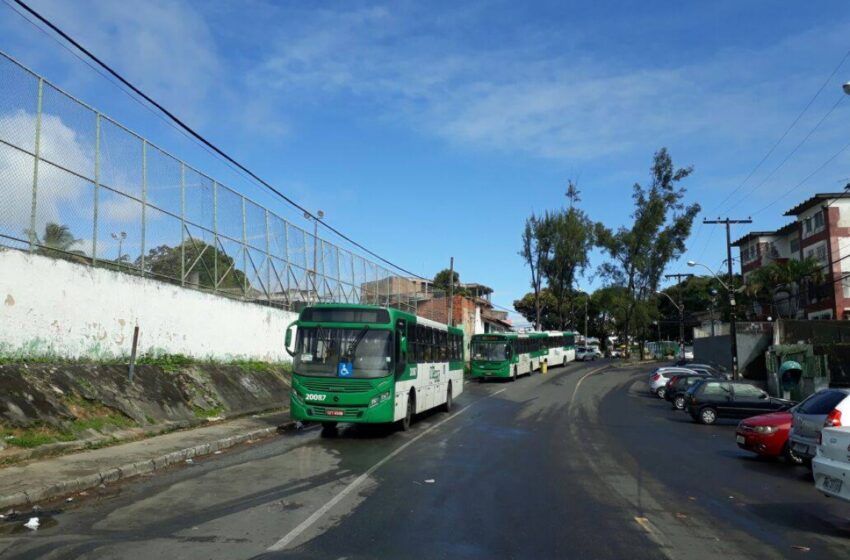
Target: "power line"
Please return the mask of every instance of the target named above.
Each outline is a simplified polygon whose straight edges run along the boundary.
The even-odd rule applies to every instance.
[[[782,168],[785,164],[808,140],[818,129],[821,125],[846,97],[843,92],[833,105],[807,134],[764,179],[751,189],[739,200],[726,210],[732,211],[757,190],[763,186],[777,171]]]
[[[850,55],[850,50],[848,50],[811,99],[778,139],[739,185],[720,202],[711,213],[715,213],[718,210],[743,187],[775,150],[808,110],[820,94],[825,88]]]
[[[410,271],[386,259],[357,242],[324,221],[277,189],[192,128],[158,102],[153,99],[65,32],[21,0],[13,0],[17,4],[88,57],[104,70],[160,111],[192,137],[238,168],[280,198],[310,217],[341,238],[388,265],[411,276],[425,280],[426,278]]]

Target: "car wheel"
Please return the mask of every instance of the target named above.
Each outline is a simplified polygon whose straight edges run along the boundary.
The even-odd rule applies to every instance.
[[[707,425],[711,425],[715,423],[717,419],[717,413],[715,409],[711,407],[706,407],[699,411],[699,419],[700,423]]]
[[[447,394],[445,403],[442,406],[442,411],[446,413],[450,413],[452,406],[452,386],[450,382],[447,389]]]
[[[402,431],[408,431],[412,424],[413,415],[415,410],[415,398],[413,393],[410,393],[408,399],[407,403],[407,407],[405,415],[401,422],[400,426]]]
[[[659,399],[664,399],[666,394],[666,388],[664,387],[660,387],[656,392],[657,397],[661,398]]]
[[[786,461],[787,462],[792,465],[800,465],[804,464],[804,459],[798,456],[792,449],[787,441],[783,450],[783,456]]]
[[[685,401],[684,396],[680,395],[675,396],[673,402],[674,407],[678,410],[682,410],[684,409]]]

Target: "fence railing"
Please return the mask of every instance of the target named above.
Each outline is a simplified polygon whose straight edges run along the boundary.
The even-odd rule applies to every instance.
[[[374,303],[414,311],[423,291],[422,284],[397,275],[378,264],[311,234],[175,157],[63,91],[8,56],[0,52],[0,245],[91,265],[149,277],[234,298],[291,309],[308,302]]]

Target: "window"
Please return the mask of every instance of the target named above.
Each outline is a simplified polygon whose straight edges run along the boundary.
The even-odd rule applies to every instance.
[[[800,243],[799,238],[795,235],[789,242],[790,251],[793,253],[799,253],[800,249]]]
[[[811,414],[822,415],[827,414],[833,410],[842,400],[847,397],[847,393],[840,391],[827,389],[816,393],[801,403],[797,409],[797,411],[803,414]]]
[[[746,384],[737,384],[734,386],[735,394],[736,398],[745,399],[761,399],[764,393],[761,389],[752,385]]]
[[[824,218],[823,211],[818,211],[814,216],[814,230],[821,230],[824,226]]]
[[[731,396],[731,388],[728,383],[716,382],[707,382],[703,385],[702,396],[724,397]]]
[[[804,221],[806,234],[811,234],[813,230],[812,225],[812,219],[807,217]]]
[[[819,261],[821,261],[825,262],[827,259],[827,252],[826,247],[825,245],[821,245],[817,247],[816,252],[816,256]]]

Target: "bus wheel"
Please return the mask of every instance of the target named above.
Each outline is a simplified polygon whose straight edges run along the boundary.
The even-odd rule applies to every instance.
[[[446,413],[450,413],[452,406],[452,387],[451,382],[448,384],[446,400],[442,407],[442,411]]]
[[[413,393],[410,393],[408,398],[407,407],[406,411],[405,416],[401,421],[400,427],[402,431],[408,431],[411,427],[413,416],[415,409],[415,398]]]

